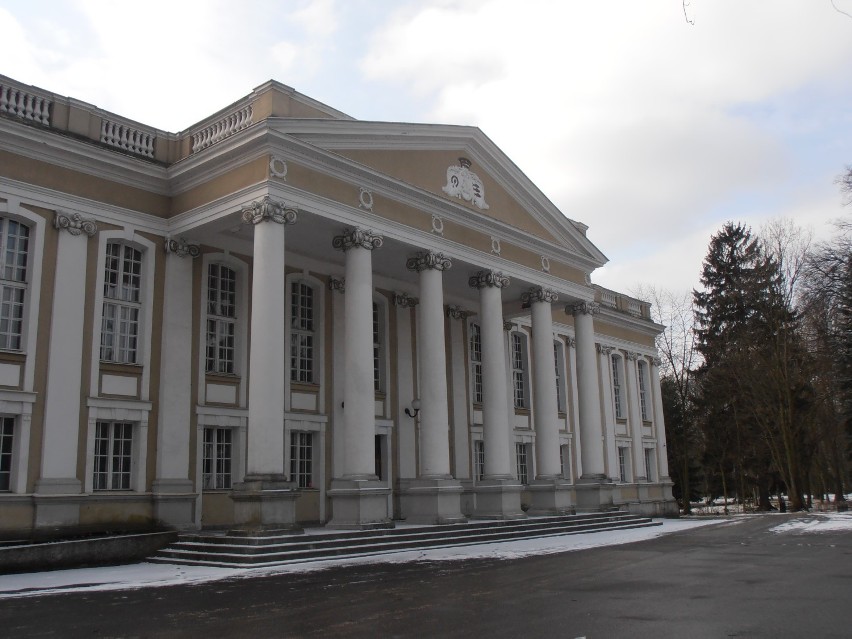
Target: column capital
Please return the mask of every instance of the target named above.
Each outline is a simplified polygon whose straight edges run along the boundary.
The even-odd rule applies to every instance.
[[[507,287],[510,282],[509,278],[501,273],[491,270],[482,270],[469,277],[469,287],[480,289],[490,287],[501,289]]]
[[[172,254],[182,258],[188,255],[192,258],[196,258],[200,256],[200,247],[196,244],[189,244],[185,238],[180,238],[174,239],[169,236],[164,238],[164,250],[166,254]]]
[[[328,287],[330,291],[337,291],[341,293],[345,293],[345,278],[340,278],[332,276],[333,277],[329,277],[328,283]]]
[[[557,292],[551,289],[547,289],[541,286],[535,286],[522,294],[521,299],[524,304],[529,304],[537,302],[542,302],[551,303],[559,299]]]
[[[358,228],[352,229],[346,228],[342,234],[334,237],[332,244],[334,249],[346,251],[352,248],[359,247],[369,250],[373,250],[379,248],[383,245],[383,237],[368,229],[362,229]]]
[[[597,352],[608,356],[612,354],[615,349],[611,346],[607,346],[600,344],[596,344],[596,348]]]
[[[651,358],[651,362],[653,366],[658,367],[662,366],[662,359],[659,357],[657,357],[656,356]]]
[[[566,338],[566,342],[569,347],[572,348],[576,348],[576,341],[575,337],[570,337],[570,336]]]
[[[566,314],[573,315],[593,315],[600,312],[600,304],[588,301],[582,301],[578,302],[572,303],[566,305],[565,310]]]
[[[641,357],[641,354],[637,352],[632,352],[628,351],[626,354],[627,359],[634,362]]]
[[[430,250],[425,252],[418,252],[416,256],[407,259],[406,264],[406,269],[414,271],[422,271],[428,269],[443,271],[450,269],[452,265],[452,261],[442,253],[435,252]]]
[[[510,332],[516,329],[516,325],[514,322],[510,321],[504,321],[503,323],[503,327],[504,331],[510,331]]]
[[[58,230],[66,229],[72,236],[78,236],[83,234],[91,238],[97,231],[97,226],[94,220],[84,218],[78,213],[68,214],[61,211],[56,211],[54,219],[54,227]]]
[[[264,196],[263,198],[242,206],[241,211],[242,223],[256,225],[264,221],[272,221],[279,224],[286,225],[290,225],[295,223],[297,219],[297,212],[294,208],[288,207],[285,203],[274,200],[268,196]]]
[[[447,307],[446,312],[447,317],[453,319],[461,319],[463,320],[475,315],[475,312],[466,310],[456,305],[451,305]]]
[[[404,292],[402,293],[394,293],[392,299],[393,304],[398,307],[407,308],[412,308],[419,304],[419,298],[411,296]]]

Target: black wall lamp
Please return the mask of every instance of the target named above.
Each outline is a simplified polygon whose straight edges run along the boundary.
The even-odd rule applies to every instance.
[[[420,411],[421,407],[421,403],[419,399],[414,399],[411,403],[411,409],[405,407],[405,414],[411,418],[416,418]]]

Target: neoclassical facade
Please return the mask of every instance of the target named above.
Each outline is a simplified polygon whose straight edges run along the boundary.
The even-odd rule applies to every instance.
[[[653,514],[676,514],[668,472],[655,337],[662,328],[651,320],[649,304],[591,284],[591,273],[607,259],[586,237],[586,226],[563,215],[480,130],[470,127],[358,121],[274,81],[179,134],[161,131],[0,75],[0,536],[9,537],[72,531],[124,530],[161,526],[181,528],[291,528],[317,523],[343,528],[460,521],[618,508]]]

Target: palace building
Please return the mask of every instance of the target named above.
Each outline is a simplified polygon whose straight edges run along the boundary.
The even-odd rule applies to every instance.
[[[650,304],[590,283],[593,272],[608,260],[586,237],[587,225],[567,218],[484,133],[475,127],[359,121],[273,80],[184,132],[166,133],[80,101],[0,77],[0,537],[172,527],[282,530],[316,523],[343,528],[391,526],[395,520],[425,524],[619,508],[643,514],[677,514],[668,472],[655,336],[663,329],[650,318]]]

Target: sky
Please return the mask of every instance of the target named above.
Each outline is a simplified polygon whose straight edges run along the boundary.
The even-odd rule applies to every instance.
[[[144,3],[97,0],[0,0],[0,37],[4,50],[0,73],[164,130],[181,132],[272,78],[360,120],[440,123],[477,126],[494,141],[566,216],[589,225],[588,236],[611,261],[592,275],[593,282],[627,293],[649,285],[678,292],[696,288],[710,238],[729,219],[758,228],[773,218],[788,218],[823,239],[832,235],[831,221],[849,215],[834,180],[852,161],[852,0],[692,0],[684,7],[681,0],[245,0],[148,0]]]

